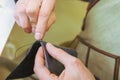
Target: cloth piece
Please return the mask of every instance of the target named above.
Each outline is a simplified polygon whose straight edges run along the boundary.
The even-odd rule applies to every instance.
[[[47,42],[40,41],[36,41],[32,46],[28,52],[27,55],[21,63],[17,66],[15,70],[13,70],[13,72],[8,76],[6,80],[9,80],[14,79],[27,77],[33,74],[34,73],[33,68],[34,68],[34,64],[35,56],[39,47],[42,46],[45,58],[45,62],[49,70],[53,73],[57,75],[58,75],[63,71],[64,67],[61,63],[52,58],[48,53],[45,47],[46,43]],[[75,51],[72,49],[65,48],[61,47],[57,47],[62,49],[73,56],[77,57],[77,55],[76,51]]]

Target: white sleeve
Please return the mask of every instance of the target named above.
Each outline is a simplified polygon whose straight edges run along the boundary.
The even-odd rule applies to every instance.
[[[11,31],[15,21],[13,16],[14,12],[15,3],[14,0],[0,0],[0,56],[1,54],[3,49],[6,42]]]

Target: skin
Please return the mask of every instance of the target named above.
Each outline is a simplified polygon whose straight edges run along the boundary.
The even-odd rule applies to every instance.
[[[55,21],[55,16],[54,12],[55,2],[57,0],[18,0],[16,4],[15,11],[15,19],[18,25],[22,27],[25,32],[30,33],[34,33],[35,39],[37,40],[41,40],[44,36],[46,32],[49,28]],[[42,80],[95,80],[93,76],[89,71],[79,59],[72,56],[62,50],[55,47],[49,43],[48,42],[47,46],[46,46],[48,51],[51,56],[60,62],[65,66],[65,70],[62,72],[60,76],[56,76],[55,74],[50,73],[50,72],[44,64],[45,63],[42,48],[39,48],[39,49],[36,56],[35,60],[34,71],[39,79]]]
[[[32,33],[30,32],[34,33],[35,39],[38,40],[42,39],[44,37],[45,33],[49,28],[55,21],[55,15],[54,10],[55,4],[55,0],[18,0],[16,4],[15,11],[15,15],[14,13],[15,19],[16,21],[19,26],[21,26],[21,29],[22,27],[24,31],[28,33]]]
[[[60,49],[55,47],[49,43],[47,43],[46,47],[50,55],[54,58],[60,62],[65,66],[65,70],[63,70],[63,72],[59,75],[61,76],[57,76],[54,74],[50,73],[50,72],[45,65],[45,62],[42,48],[39,48],[39,49],[36,56],[34,68],[34,71],[40,80],[95,80],[93,76],[89,71],[79,59],[72,56]]]

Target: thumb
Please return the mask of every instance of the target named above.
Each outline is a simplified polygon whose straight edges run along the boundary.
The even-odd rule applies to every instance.
[[[54,74],[50,73],[50,72],[45,65],[44,56],[42,48],[40,47],[37,53],[35,58],[34,71],[37,76],[40,80],[57,80],[58,78],[59,77]]]
[[[63,66],[66,66],[70,64],[72,64],[70,63],[76,60],[76,58],[70,55],[61,49],[56,47],[49,43],[48,42],[46,46],[48,51],[51,56],[63,64],[65,65]]]

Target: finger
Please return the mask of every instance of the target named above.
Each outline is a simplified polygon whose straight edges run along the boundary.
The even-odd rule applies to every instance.
[[[29,5],[28,3],[26,11],[30,21],[30,24],[33,26],[31,27],[36,27],[37,22],[38,18],[38,16],[40,8],[42,1],[43,0],[30,0]]]
[[[37,28],[33,27],[32,28],[32,33],[35,34],[35,29]]]
[[[49,21],[48,20],[46,31],[48,31],[50,27],[55,21],[56,17],[55,18],[55,13],[53,11],[50,16]],[[35,32],[36,27],[32,27],[32,33],[35,34]],[[40,35],[40,33],[36,33],[36,34]]]
[[[68,66],[69,65],[73,62],[76,61],[76,58],[70,55],[64,51],[59,48],[54,47],[54,46],[49,43],[48,42],[46,46],[48,51],[51,56],[63,64],[65,65],[63,66]]]
[[[50,16],[49,21],[48,19],[47,29],[46,32],[50,27],[53,23],[54,23],[56,19],[54,11],[53,11]]]
[[[45,66],[44,58],[42,48],[40,47],[36,55],[35,61],[34,70],[38,77],[41,79],[46,78],[46,75],[49,75],[50,73],[46,67]],[[43,79],[45,80],[47,79]]]
[[[44,58],[43,51],[41,47],[40,47],[36,55],[34,69],[34,71],[40,80],[54,80],[58,77],[55,75],[50,73],[48,69],[46,68]]]
[[[41,8],[39,13],[38,22],[36,28],[35,34],[35,38],[38,40],[42,39],[46,31],[47,26],[49,18],[54,8],[55,2],[55,0],[50,1],[52,0],[44,0],[42,3]],[[38,33],[39,33],[39,34],[38,35]]]
[[[23,2],[20,0],[18,1],[17,2],[15,6],[14,17],[18,25],[20,26],[20,22],[18,13],[20,12],[19,7],[20,9],[20,3],[21,3]],[[20,2],[20,1],[21,1],[22,2]],[[21,5],[22,5],[23,4],[21,4]]]
[[[26,14],[26,6],[28,2],[28,0],[19,0],[16,5],[15,14],[14,12],[15,19],[18,25],[22,27],[26,32],[31,32],[31,28],[28,18]]]
[[[19,15],[19,17],[20,23],[24,31],[28,33],[31,33],[31,26],[29,22],[28,18],[26,14],[23,14]],[[20,16],[21,16],[21,17],[20,18]]]

